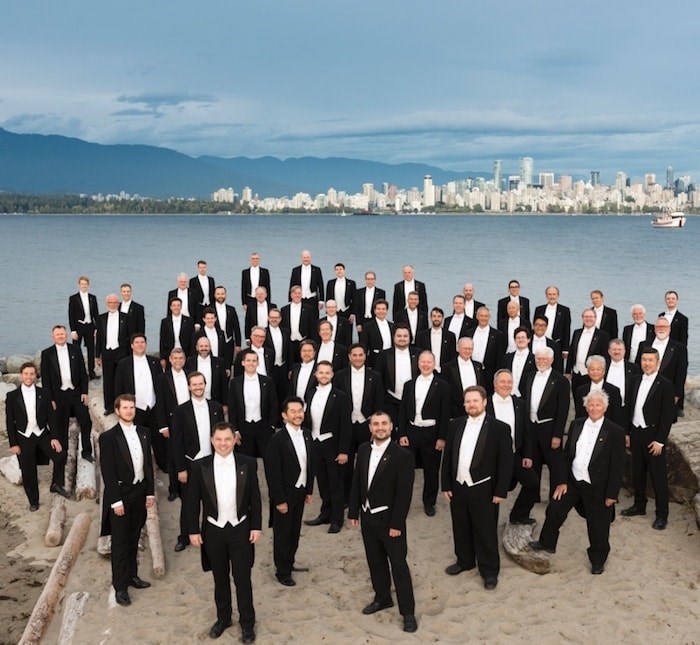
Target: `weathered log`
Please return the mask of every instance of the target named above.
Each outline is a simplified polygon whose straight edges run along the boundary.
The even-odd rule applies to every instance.
[[[78,454],[78,444],[80,432],[80,428],[74,417],[69,424],[68,435],[67,459],[65,467],[65,482],[64,487],[69,492],[73,492],[76,477]]]
[[[111,556],[111,535],[106,536],[99,536],[97,543],[97,551],[100,555],[105,556]]]
[[[92,437],[94,462],[95,484],[95,498],[97,503],[99,503],[101,496],[103,486],[102,485],[101,463],[100,458],[99,435],[96,431],[94,425],[91,433]]]
[[[76,482],[76,489],[75,491],[77,500],[88,499],[96,499],[96,483],[95,468],[94,464],[84,459],[80,459],[78,463]]]
[[[66,602],[58,641],[58,645],[72,645],[76,628],[77,628],[78,619],[83,616],[85,604],[91,595],[87,592],[82,591],[71,594]]]
[[[88,513],[80,513],[74,520],[68,535],[41,594],[36,604],[18,645],[38,644],[52,617],[62,591],[66,584],[68,576],[83,546],[89,530],[91,521]]]
[[[146,528],[148,536],[149,546],[151,553],[153,573],[155,577],[162,577],[165,573],[165,562],[157,502],[147,512]]]
[[[53,547],[60,545],[63,535],[63,531],[66,519],[66,513],[65,498],[57,494],[53,494],[53,497],[48,526],[45,536],[45,542],[46,546]]]
[[[0,473],[11,483],[17,485],[22,485],[22,478],[18,458],[14,455],[0,458]]]
[[[528,570],[538,574],[545,574],[550,572],[550,561],[548,555],[544,552],[532,550],[529,546],[529,542],[534,540],[533,534],[533,530],[536,524],[526,525],[506,523],[503,535],[503,545],[505,550],[517,564]]]

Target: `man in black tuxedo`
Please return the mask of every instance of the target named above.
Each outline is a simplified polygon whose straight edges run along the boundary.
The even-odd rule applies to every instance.
[[[493,392],[493,377],[500,365],[505,354],[506,343],[502,333],[490,325],[490,312],[487,307],[483,306],[478,309],[476,314],[477,326],[470,329],[466,334],[474,341],[473,359],[483,366],[484,376],[484,386],[489,394]]]
[[[552,348],[545,348],[535,353],[536,372],[532,372],[528,377],[522,393],[529,421],[528,430],[531,436],[533,468],[540,482],[543,465],[547,464],[550,474],[550,494],[554,491],[556,470],[560,467],[562,441],[569,409],[570,391],[569,383],[565,377],[552,369],[554,354]],[[536,489],[522,488],[516,501],[517,506],[528,516],[534,505],[539,499],[539,483]]]
[[[390,416],[385,412],[377,411],[370,417],[370,430],[373,442],[360,445],[350,499],[348,517],[353,528],[361,525],[364,546],[375,597],[361,612],[367,616],[393,606],[390,588],[391,581],[389,563],[405,632],[414,632],[418,629],[415,617],[415,603],[410,570],[407,563],[407,541],[406,520],[411,504],[415,464],[410,452],[391,441],[392,423]]]
[[[278,403],[274,384],[271,378],[261,375],[257,372],[258,364],[258,356],[254,351],[247,349],[242,352],[243,374],[232,379],[229,384],[228,399],[229,416],[232,426],[240,435],[241,441],[239,452],[253,458],[265,456],[267,444],[273,433],[277,421]]]
[[[495,418],[509,426],[513,456],[513,471],[508,491],[513,491],[519,482],[523,488],[533,489],[531,494],[535,496],[539,495],[539,479],[532,467],[532,443],[528,426],[525,405],[522,399],[513,395],[513,375],[506,369],[499,369],[494,377],[494,394],[488,397],[486,408],[486,414]],[[509,521],[513,524],[534,524],[535,520],[529,517],[529,509],[523,508],[516,502],[510,512]]]
[[[410,344],[410,330],[404,325],[396,325],[393,332],[393,346],[381,352],[376,363],[376,371],[380,374],[385,390],[384,410],[390,413],[394,421],[398,426],[399,418],[399,412],[405,384],[419,374],[418,359],[419,349]]]
[[[466,283],[463,288],[464,306],[464,312],[469,321],[469,328],[476,327],[477,323],[476,314],[480,308],[486,305],[482,302],[475,300],[475,286],[471,283]]]
[[[646,501],[647,470],[650,474],[655,496],[656,510],[656,517],[652,527],[658,530],[666,529],[668,519],[668,487],[665,445],[672,425],[676,419],[673,383],[661,374],[659,353],[656,349],[647,347],[640,350],[641,375],[636,376],[627,395],[630,421],[628,426],[626,443],[632,454],[632,459],[634,494],[634,504],[621,512],[622,516],[646,515]]]
[[[377,372],[366,365],[367,354],[363,345],[357,343],[350,346],[348,350],[348,355],[350,366],[336,373],[334,377],[334,384],[349,397],[351,408],[351,419],[352,435],[344,477],[345,489],[345,502],[349,500],[350,491],[355,465],[355,458],[359,445],[371,440],[368,420],[374,412],[382,409],[384,400],[384,390],[381,377]]]
[[[538,541],[530,543],[531,548],[553,553],[556,549],[560,529],[572,508],[582,507],[587,526],[589,539],[588,557],[591,564],[591,574],[601,575],[610,550],[609,541],[610,524],[614,516],[614,505],[618,500],[619,490],[622,485],[625,463],[625,434],[623,429],[608,418],[606,412],[608,398],[605,391],[591,391],[585,398],[586,416],[577,418],[571,423],[564,452],[566,470],[558,476],[556,489],[546,509],[546,519]]]
[[[586,416],[585,400],[590,392],[601,390],[606,392],[608,399],[605,416],[618,426],[625,428],[625,417],[622,408],[621,391],[614,385],[605,381],[607,362],[603,356],[593,355],[586,360],[588,382],[580,386],[574,394],[574,400],[575,418]]]
[[[209,438],[216,423],[224,422],[224,410],[217,402],[205,399],[205,376],[198,372],[189,372],[187,379],[190,399],[176,408],[172,418],[171,433],[173,458],[179,484],[182,503],[180,517],[180,532],[175,548],[176,553],[184,550],[189,542],[189,530],[186,519],[188,490],[192,466],[195,461],[211,454],[212,447]]]
[[[331,323],[326,320],[320,320],[317,326],[319,341],[317,351],[317,360],[326,360],[332,363],[334,373],[348,366],[347,347],[339,342],[333,340],[333,327]]]
[[[640,304],[634,304],[631,309],[631,315],[633,320],[633,324],[624,326],[622,338],[627,349],[626,358],[633,363],[636,361],[639,348],[642,343],[649,344],[654,340],[654,325],[646,321],[646,310],[644,306]]]
[[[316,345],[314,341],[307,339],[300,344],[300,362],[293,365],[290,373],[290,377],[288,385],[288,395],[302,398],[307,404],[311,395],[317,384],[314,374],[316,365]]]
[[[271,298],[271,284],[269,270],[260,266],[260,256],[256,251],[250,254],[250,266],[242,271],[241,276],[241,301],[243,308],[247,311],[248,305],[254,304],[256,297],[256,291],[259,286],[265,288],[266,298]]]
[[[531,334],[530,330],[525,327],[519,327],[514,332],[515,351],[511,352],[505,354],[501,363],[501,367],[511,372],[513,383],[513,392],[517,397],[521,397],[521,393],[527,379],[527,375],[536,370],[534,355],[530,350],[529,345]]]
[[[289,383],[289,373],[291,365],[290,352],[291,347],[290,342],[289,332],[280,326],[281,320],[281,312],[277,309],[272,309],[269,313],[264,347],[270,351],[272,355],[272,365],[268,374],[272,379],[275,385],[278,403],[282,401],[287,397]]]
[[[418,307],[427,317],[428,308],[428,304],[426,288],[424,283],[415,279],[414,272],[414,267],[411,265],[405,265],[402,270],[403,274],[403,280],[394,284],[392,315],[395,320],[398,313],[408,306],[408,297],[411,292],[417,292],[419,301]]]
[[[369,271],[364,274],[365,286],[356,290],[354,301],[354,311],[358,334],[362,334],[365,324],[374,317],[375,305],[378,299],[386,301],[386,293],[384,289],[376,287],[376,275],[374,271]],[[387,312],[388,310],[388,301],[387,303]]]
[[[533,325],[532,336],[529,344],[531,352],[535,355],[538,351],[547,347],[551,348],[554,353],[553,369],[559,373],[564,375],[564,362],[561,349],[558,342],[551,339],[546,336],[548,325],[548,318],[542,314],[538,314],[534,316]]]
[[[515,346],[514,335],[516,330],[521,327],[525,327],[527,330],[531,328],[530,322],[521,315],[518,303],[512,299],[506,306],[506,316],[498,319],[497,328],[503,334],[505,345],[505,352],[511,352],[515,351]]]
[[[291,287],[290,294],[290,302],[281,308],[282,320],[280,326],[288,331],[290,335],[292,357],[293,361],[298,361],[299,357],[299,343],[303,340],[314,336],[318,310],[305,303],[302,297],[302,288],[297,285]]]
[[[376,367],[377,361],[381,352],[392,347],[394,328],[394,324],[387,319],[388,309],[388,302],[382,299],[375,301],[374,308],[374,318],[368,320],[363,324],[359,339],[367,350],[368,356],[368,363],[372,368]]]
[[[529,325],[530,317],[530,304],[529,299],[520,295],[520,282],[516,279],[511,279],[508,284],[509,295],[499,300],[497,307],[497,319],[500,321],[508,316],[507,309],[508,302],[514,302],[518,304],[519,308],[519,314],[523,322]]]
[[[258,364],[257,373],[265,376],[270,376],[274,371],[275,351],[266,345],[267,335],[266,328],[255,326],[251,331],[249,339],[249,349],[258,355]],[[236,377],[242,375],[244,371],[242,363],[242,353],[239,353],[236,357],[233,364],[233,376]]]
[[[255,290],[255,298],[249,302],[246,308],[244,323],[244,333],[246,338],[249,338],[253,327],[258,326],[266,328],[268,323],[269,312],[278,307],[269,301],[267,289],[261,286]]]
[[[255,642],[255,616],[251,579],[251,572],[254,561],[254,545],[262,534],[262,507],[255,460],[233,451],[236,440],[232,427],[227,423],[217,423],[213,429],[211,440],[215,453],[201,459],[192,465],[190,488],[186,502],[190,542],[201,549],[203,571],[211,570],[214,578],[214,596],[218,618],[209,631],[210,638],[218,638],[231,624],[232,604],[230,578],[232,573],[236,591],[237,603],[243,643]],[[200,525],[200,508],[202,517]]]
[[[340,315],[345,319],[350,318],[353,314],[353,304],[356,288],[356,282],[345,277],[345,265],[339,262],[335,264],[334,269],[336,277],[328,281],[326,289],[326,299],[335,301]]]
[[[455,335],[457,340],[466,336],[469,329],[477,324],[474,318],[466,316],[465,311],[465,299],[462,293],[454,296],[452,300],[453,312],[451,315],[445,318],[444,327]]]
[[[546,288],[545,293],[547,302],[536,307],[534,316],[545,316],[548,322],[546,333],[547,337],[557,342],[561,351],[565,359],[569,351],[570,338],[571,332],[571,314],[569,308],[559,303],[559,289],[555,286],[551,285]]]
[[[128,592],[129,586],[139,589],[150,587],[150,583],[144,581],[138,576],[137,557],[139,536],[146,520],[147,510],[155,504],[154,481],[149,433],[147,429],[134,424],[136,412],[134,395],[124,394],[115,399],[115,412],[119,423],[100,435],[99,439],[100,455],[100,466],[104,484],[102,523],[101,535],[111,535],[112,584],[114,588],[117,603],[124,606],[131,604]]]
[[[433,307],[430,312],[431,320],[431,324],[430,328],[419,332],[416,336],[415,344],[419,349],[428,350],[432,352],[435,359],[437,372],[441,372],[444,365],[449,362],[455,360],[457,355],[456,350],[457,340],[453,333],[443,327],[444,311],[438,307]]]
[[[207,274],[207,263],[204,259],[197,262],[197,275],[191,278],[189,282],[189,287],[194,296],[200,313],[212,304],[214,295],[215,285],[215,279]],[[198,317],[195,322],[200,323]]]
[[[76,347],[80,350],[81,342],[84,342],[87,350],[89,379],[96,379],[95,368],[96,325],[99,313],[96,296],[88,292],[90,282],[88,276],[80,276],[78,280],[79,291],[69,297],[68,316],[72,341],[76,343]]]
[[[64,470],[67,454],[62,445],[57,432],[53,429],[53,418],[48,394],[35,385],[37,373],[34,363],[28,362],[20,366],[21,386],[15,390],[8,392],[5,403],[6,407],[6,428],[11,452],[17,457],[22,475],[22,483],[30,505],[30,511],[35,512],[39,507],[39,492],[37,472],[37,450],[41,451],[47,457],[54,462],[52,480],[50,491],[55,492],[65,497],[69,497],[69,493],[64,489]]]
[[[318,318],[318,311],[323,307],[324,295],[324,285],[321,268],[312,264],[311,254],[307,249],[301,252],[301,264],[293,268],[291,274],[289,284],[290,298],[292,289],[298,285],[301,289],[303,303],[308,306],[313,313],[313,318],[312,323],[316,322]]]
[[[325,308],[326,316],[320,320],[330,322],[333,327],[333,331],[332,336],[333,340],[348,348],[352,342],[352,338],[354,314],[347,316],[342,315],[338,312],[336,300],[328,299],[325,304]]]
[[[225,413],[227,404],[228,380],[223,362],[210,354],[210,344],[208,338],[203,337],[198,339],[195,347],[196,355],[187,359],[185,366],[185,371],[189,374],[194,371],[202,373],[205,377],[205,398],[217,402],[224,407]]]
[[[145,333],[145,312],[144,308],[141,304],[137,303],[132,300],[132,286],[128,283],[123,283],[120,287],[122,299],[120,305],[120,311],[128,316],[129,323],[129,327],[132,333]]]
[[[195,326],[197,329],[201,322],[200,317],[200,311],[197,296],[195,292],[189,287],[188,277],[186,273],[180,273],[177,277],[177,288],[168,292],[168,307],[166,315],[170,314],[170,302],[175,298],[181,299],[182,314],[192,319]]]
[[[411,342],[415,345],[415,340],[418,333],[428,329],[428,313],[419,307],[419,296],[417,291],[413,291],[408,294],[407,299],[407,306],[396,314],[394,321],[397,324],[405,324],[409,329],[411,333]]]
[[[484,381],[483,370],[481,364],[473,360],[473,340],[469,337],[459,338],[457,349],[458,355],[456,359],[446,364],[441,372],[441,376],[448,384],[450,388],[450,418],[463,416],[464,406],[464,390],[468,387],[476,385],[483,385]]]
[[[82,458],[93,463],[91,436],[92,423],[88,410],[88,377],[81,352],[76,345],[67,343],[67,332],[63,325],[55,325],[52,330],[53,345],[42,351],[41,364],[42,384],[48,396],[55,414],[56,423],[55,433],[61,442],[63,450],[68,449],[68,429],[70,416],[76,418],[81,429]]]
[[[328,532],[332,534],[339,533],[342,527],[344,511],[343,466],[347,463],[351,438],[350,401],[347,395],[332,385],[333,371],[331,364],[325,360],[316,364],[315,376],[317,385],[307,401],[307,416],[313,442],[313,457],[320,495],[322,502],[320,513],[315,519],[306,521],[307,526],[330,524]]]
[[[283,424],[270,438],[264,457],[265,472],[269,490],[271,511],[270,524],[273,530],[273,554],[277,579],[283,586],[293,586],[297,583],[292,577],[292,572],[308,571],[307,567],[295,567],[295,557],[298,548],[304,505],[312,502],[313,482],[312,441],[310,431],[302,426],[304,419],[304,401],[297,397],[289,397],[283,402],[281,413]]]
[[[145,335],[141,333],[134,333],[131,337],[131,355],[120,360],[115,375],[115,395],[128,394],[134,395],[136,408],[135,424],[149,428],[151,435],[151,442],[157,465],[163,472],[167,472],[167,446],[165,437],[160,433],[156,411],[156,392],[155,383],[157,378],[163,371],[158,360],[154,357],[147,355],[147,340]]]
[[[687,316],[678,311],[678,293],[673,290],[665,292],[665,301],[666,307],[665,311],[661,312],[658,316],[663,316],[670,322],[670,338],[680,343],[687,346],[688,342],[688,330],[689,322]]]
[[[631,390],[633,378],[640,373],[640,369],[635,363],[624,360],[626,351],[625,345],[620,339],[614,339],[609,343],[608,354],[610,359],[606,369],[605,381],[617,387],[620,393],[621,403],[622,407],[621,410],[623,422],[622,427],[627,429],[630,419],[630,411],[627,399],[627,395]]]
[[[216,314],[216,326],[223,331],[228,353],[232,360],[235,355],[240,351],[242,344],[242,340],[239,319],[235,308],[231,305],[226,304],[227,291],[224,286],[217,286],[214,291],[214,302],[212,306]]]
[[[200,338],[206,337],[209,340],[211,355],[221,360],[225,370],[227,378],[230,376],[233,359],[233,346],[226,342],[225,332],[217,325],[217,317],[215,311],[212,307],[206,307],[203,312],[202,317],[203,325],[194,334],[192,340],[192,346],[195,347],[197,342]]]
[[[116,294],[111,294],[106,297],[107,311],[99,316],[97,320],[96,349],[96,363],[102,367],[103,395],[105,407],[105,416],[111,414],[114,408],[115,388],[115,379],[118,362],[129,354],[129,340],[131,333],[127,315],[119,311],[119,301]]]
[[[570,377],[572,393],[576,394],[577,390],[588,382],[586,363],[587,358],[593,355],[600,356],[606,354],[610,338],[607,333],[596,327],[596,313],[591,309],[585,309],[582,313],[582,328],[576,329],[573,334],[567,359],[565,373]]]
[[[182,301],[178,298],[173,298],[170,302],[170,315],[161,320],[160,333],[159,354],[161,363],[161,367],[165,368],[172,349],[179,348],[183,350],[186,356],[191,355],[192,342],[192,338],[194,334],[194,324],[191,318],[186,316],[182,315]]]
[[[590,295],[592,304],[592,308],[596,316],[596,321],[595,326],[608,335],[609,339],[613,339],[618,337],[618,319],[616,310],[609,307],[604,304],[604,293],[597,289],[592,291]]]
[[[399,412],[398,435],[400,445],[409,449],[415,458],[419,455],[424,474],[424,483],[422,497],[425,515],[432,517],[436,514],[435,507],[439,486],[439,473],[441,454],[444,448],[450,414],[450,394],[449,385],[435,374],[435,358],[429,350],[423,350],[417,359],[420,375],[405,383]]]
[[[497,531],[497,506],[506,498],[513,471],[513,452],[509,426],[486,414],[487,393],[482,386],[470,386],[464,392],[464,405],[467,415],[453,419],[450,424],[442,462],[442,489],[445,497],[450,504],[456,562],[446,568],[447,575],[454,575],[478,567],[485,589],[492,590],[497,587],[500,564]]]

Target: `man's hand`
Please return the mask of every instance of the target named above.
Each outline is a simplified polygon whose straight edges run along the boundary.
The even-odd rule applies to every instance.
[[[390,528],[389,531],[389,537],[395,538],[401,536],[401,530],[397,529]]]
[[[605,500],[605,505],[606,507],[610,507],[617,503],[617,499],[607,498]]]
[[[556,487],[552,496],[552,499],[556,500],[560,500],[568,491],[568,486],[565,484],[561,484]]]
[[[359,525],[359,520],[357,519],[350,519],[349,521],[351,526],[356,529]]]
[[[59,440],[55,439],[52,439],[50,443],[51,446],[56,453],[61,453],[63,449],[61,444]]]
[[[446,442],[442,439],[438,439],[436,442],[435,446],[435,450],[441,452],[444,450]]]
[[[186,484],[188,480],[188,474],[186,470],[184,471],[179,471],[177,475],[178,481],[181,483]]]
[[[164,438],[169,439],[170,437],[170,433],[168,428],[164,428],[160,430],[160,433]]]
[[[652,456],[659,456],[663,449],[664,445],[656,441],[652,441],[648,446],[649,452]]]
[[[262,531],[260,530],[252,530],[250,531],[249,542],[252,544],[256,543],[262,535]]]
[[[493,496],[492,499],[492,503],[495,504],[499,504],[504,501],[506,499],[498,496]]]
[[[154,507],[155,505],[155,497],[153,496],[147,496],[146,499],[145,503],[145,507],[146,509],[150,509]]]
[[[403,436],[399,438],[399,445],[404,447],[408,447],[410,444],[409,445],[409,440],[407,436]]]
[[[348,461],[348,454],[344,453],[339,453],[341,454],[338,454],[335,460],[339,465],[345,465]]]
[[[57,409],[57,405],[56,401],[51,401],[51,405],[53,410],[56,411]]]
[[[124,516],[125,514],[125,508],[123,504],[124,503],[119,504],[113,508],[115,515],[120,516]]]
[[[21,449],[19,445],[15,445],[10,447],[10,451],[15,455],[20,455],[21,453]]]
[[[522,466],[525,470],[526,469],[532,468],[533,463],[532,459],[527,458],[523,458],[522,461]]]
[[[277,511],[283,514],[289,513],[288,512],[288,504],[286,503],[282,503],[277,505],[276,506]]]
[[[453,494],[452,495],[452,491],[443,491],[443,494],[445,498],[448,502],[451,502]]]
[[[311,495],[306,495],[305,498],[305,504],[311,504],[313,500],[313,496]]]
[[[81,400],[82,404],[86,406],[86,408],[89,404],[89,398],[87,394],[82,394],[81,396]]]
[[[628,450],[631,446],[631,442],[630,437],[631,436],[627,435],[625,437],[625,445]]]
[[[561,438],[555,437],[553,437],[551,441],[551,447],[554,451],[555,450],[559,449],[561,445]]]
[[[71,333],[71,337],[73,341],[77,341],[78,339],[78,334],[76,331],[72,331]]]
[[[201,547],[203,543],[203,540],[201,534],[190,534],[189,537],[190,542],[193,546],[197,547]]]

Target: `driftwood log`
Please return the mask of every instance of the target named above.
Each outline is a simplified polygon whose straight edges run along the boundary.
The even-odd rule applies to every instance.
[[[97,494],[96,487],[95,467],[93,463],[81,458],[78,462],[77,469],[76,485],[75,492],[77,500],[88,499],[95,499]]]
[[[528,570],[538,574],[545,574],[550,572],[550,561],[548,555],[544,552],[532,550],[529,546],[529,542],[534,540],[533,535],[533,530],[536,525],[522,525],[509,523],[506,523],[503,535],[503,545],[505,550],[517,564]]]
[[[0,473],[11,483],[17,485],[22,485],[22,478],[18,458],[14,455],[0,458]]]
[[[48,526],[45,536],[45,542],[46,546],[53,547],[60,545],[63,537],[63,531],[66,519],[66,513],[65,498],[57,494],[53,494],[53,497]]]
[[[165,574],[165,562],[157,502],[147,512],[146,528],[147,530],[149,545],[151,551],[152,565],[154,576],[160,578]]]
[[[60,634],[59,633],[58,645],[72,645],[75,631],[77,627],[78,619],[83,615],[85,605],[90,596],[88,592],[81,591],[71,594],[68,599],[64,610]]]
[[[75,418],[72,418],[68,430],[68,438],[67,459],[65,467],[65,488],[69,493],[73,493],[77,469],[78,453],[78,446],[80,429]]]
[[[74,520],[68,535],[41,594],[36,604],[18,645],[33,645],[38,644],[52,617],[71,570],[85,542],[90,526],[91,520],[88,513],[80,513]]]

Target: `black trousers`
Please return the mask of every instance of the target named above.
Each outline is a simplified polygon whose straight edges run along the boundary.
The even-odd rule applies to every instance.
[[[392,601],[390,587],[392,575],[394,581],[399,609],[401,615],[413,615],[415,611],[415,603],[411,576],[407,561],[407,542],[406,533],[404,529],[399,537],[390,537],[386,518],[376,517],[387,515],[386,511],[373,515],[363,510],[361,516],[361,525],[363,542],[373,588],[375,593],[375,601],[386,604]]]
[[[67,455],[65,447],[61,453],[57,453],[51,446],[51,435],[45,429],[40,436],[32,435],[28,438],[19,434],[17,439],[20,452],[17,456],[22,476],[22,483],[30,505],[39,505],[39,494],[37,468],[37,450],[43,452],[53,463],[52,484],[63,486],[64,482],[64,472]]]
[[[253,628],[255,621],[251,576],[251,572],[254,561],[254,545],[250,543],[250,521],[246,520],[233,528],[228,522],[224,528],[219,528],[207,522],[203,538],[203,547],[211,565],[214,579],[214,594],[218,620],[230,620],[232,613],[232,599],[230,581],[231,572],[235,586],[240,625],[244,628]]]
[[[273,555],[277,576],[287,576],[291,575],[296,553],[298,548],[306,495],[304,487],[296,488],[287,495],[288,513],[280,513],[275,506],[272,511],[273,545]]]
[[[605,507],[605,486],[593,486],[584,481],[576,481],[570,475],[567,492],[560,500],[550,500],[546,512],[546,518],[540,536],[540,542],[549,548],[556,549],[560,529],[572,508],[580,501],[584,507],[589,541],[588,556],[592,565],[604,565],[610,551],[609,540],[610,525],[613,514],[613,507]]]
[[[345,503],[348,504],[353,476],[355,468],[355,463],[358,447],[363,443],[370,441],[371,438],[368,427],[368,420],[363,423],[352,423],[352,431],[350,447],[348,455],[348,461],[345,467],[344,474],[344,487]]]
[[[654,456],[649,453],[648,445],[654,440],[655,428],[641,428],[633,426],[630,433],[630,445],[632,456],[632,465],[635,506],[645,509],[647,504],[646,488],[647,484],[647,471],[650,475],[655,497],[656,509],[656,517],[667,520],[669,511],[669,497],[665,445],[659,456]]]
[[[127,356],[127,350],[120,348],[115,350],[104,349],[101,356],[102,366],[103,396],[106,411],[112,413],[114,410],[115,388],[115,378],[118,361]]]
[[[244,421],[239,429],[241,436],[241,443],[238,449],[240,453],[254,458],[263,457],[265,453],[269,439],[274,434],[274,429],[267,425],[262,420],[255,423]]]
[[[134,423],[149,428],[153,451],[156,463],[159,469],[164,472],[168,472],[167,447],[167,440],[159,431],[158,422],[155,408],[151,408],[144,410],[136,407],[136,413]]]
[[[497,577],[500,569],[500,561],[497,532],[498,505],[493,503],[493,483],[489,481],[471,487],[454,482],[450,507],[452,521],[455,552],[458,564],[465,568],[472,568],[477,565],[482,578]]]
[[[77,327],[74,331],[78,334],[78,338],[75,345],[80,349],[81,342],[85,344],[87,351],[87,363],[89,374],[93,374],[95,369],[95,357],[96,353],[95,340],[95,336],[96,328],[94,322],[87,324],[78,322]]]
[[[288,376],[289,372],[289,368],[286,362],[283,364],[278,366],[273,364],[272,373],[268,375],[272,379],[275,386],[275,390],[280,407],[282,402],[289,396],[289,380]],[[281,420],[281,414],[278,414],[278,424]]]
[[[109,510],[112,541],[111,547],[112,585],[116,591],[127,591],[130,579],[137,575],[137,558],[139,537],[146,520],[146,484],[145,480],[135,485],[121,484],[122,500],[125,512],[123,516],[117,516],[112,509]]]
[[[437,438],[437,427],[422,428],[409,424],[407,432],[409,443],[408,449],[412,452],[416,461],[419,454],[423,468],[424,480],[422,498],[423,504],[432,506],[436,504],[439,487],[439,475],[441,452],[435,449]]]
[[[331,524],[342,525],[344,517],[344,494],[342,468],[335,460],[338,453],[333,439],[331,438],[323,442],[313,440],[314,461],[319,492],[322,500],[320,515],[324,520],[328,520]]]
[[[573,396],[575,396],[578,388],[590,383],[590,378],[586,375],[581,375],[576,373],[572,371],[571,378],[571,387]]]
[[[523,489],[529,489],[529,495],[525,497],[524,501],[519,494],[512,508],[509,519],[510,522],[516,522],[527,519],[531,508],[524,502],[528,499],[539,499],[539,487],[540,479],[534,468],[523,468],[522,463],[522,456],[519,450],[514,455],[514,463],[513,474],[509,490],[512,491],[516,486],[519,483]]]

